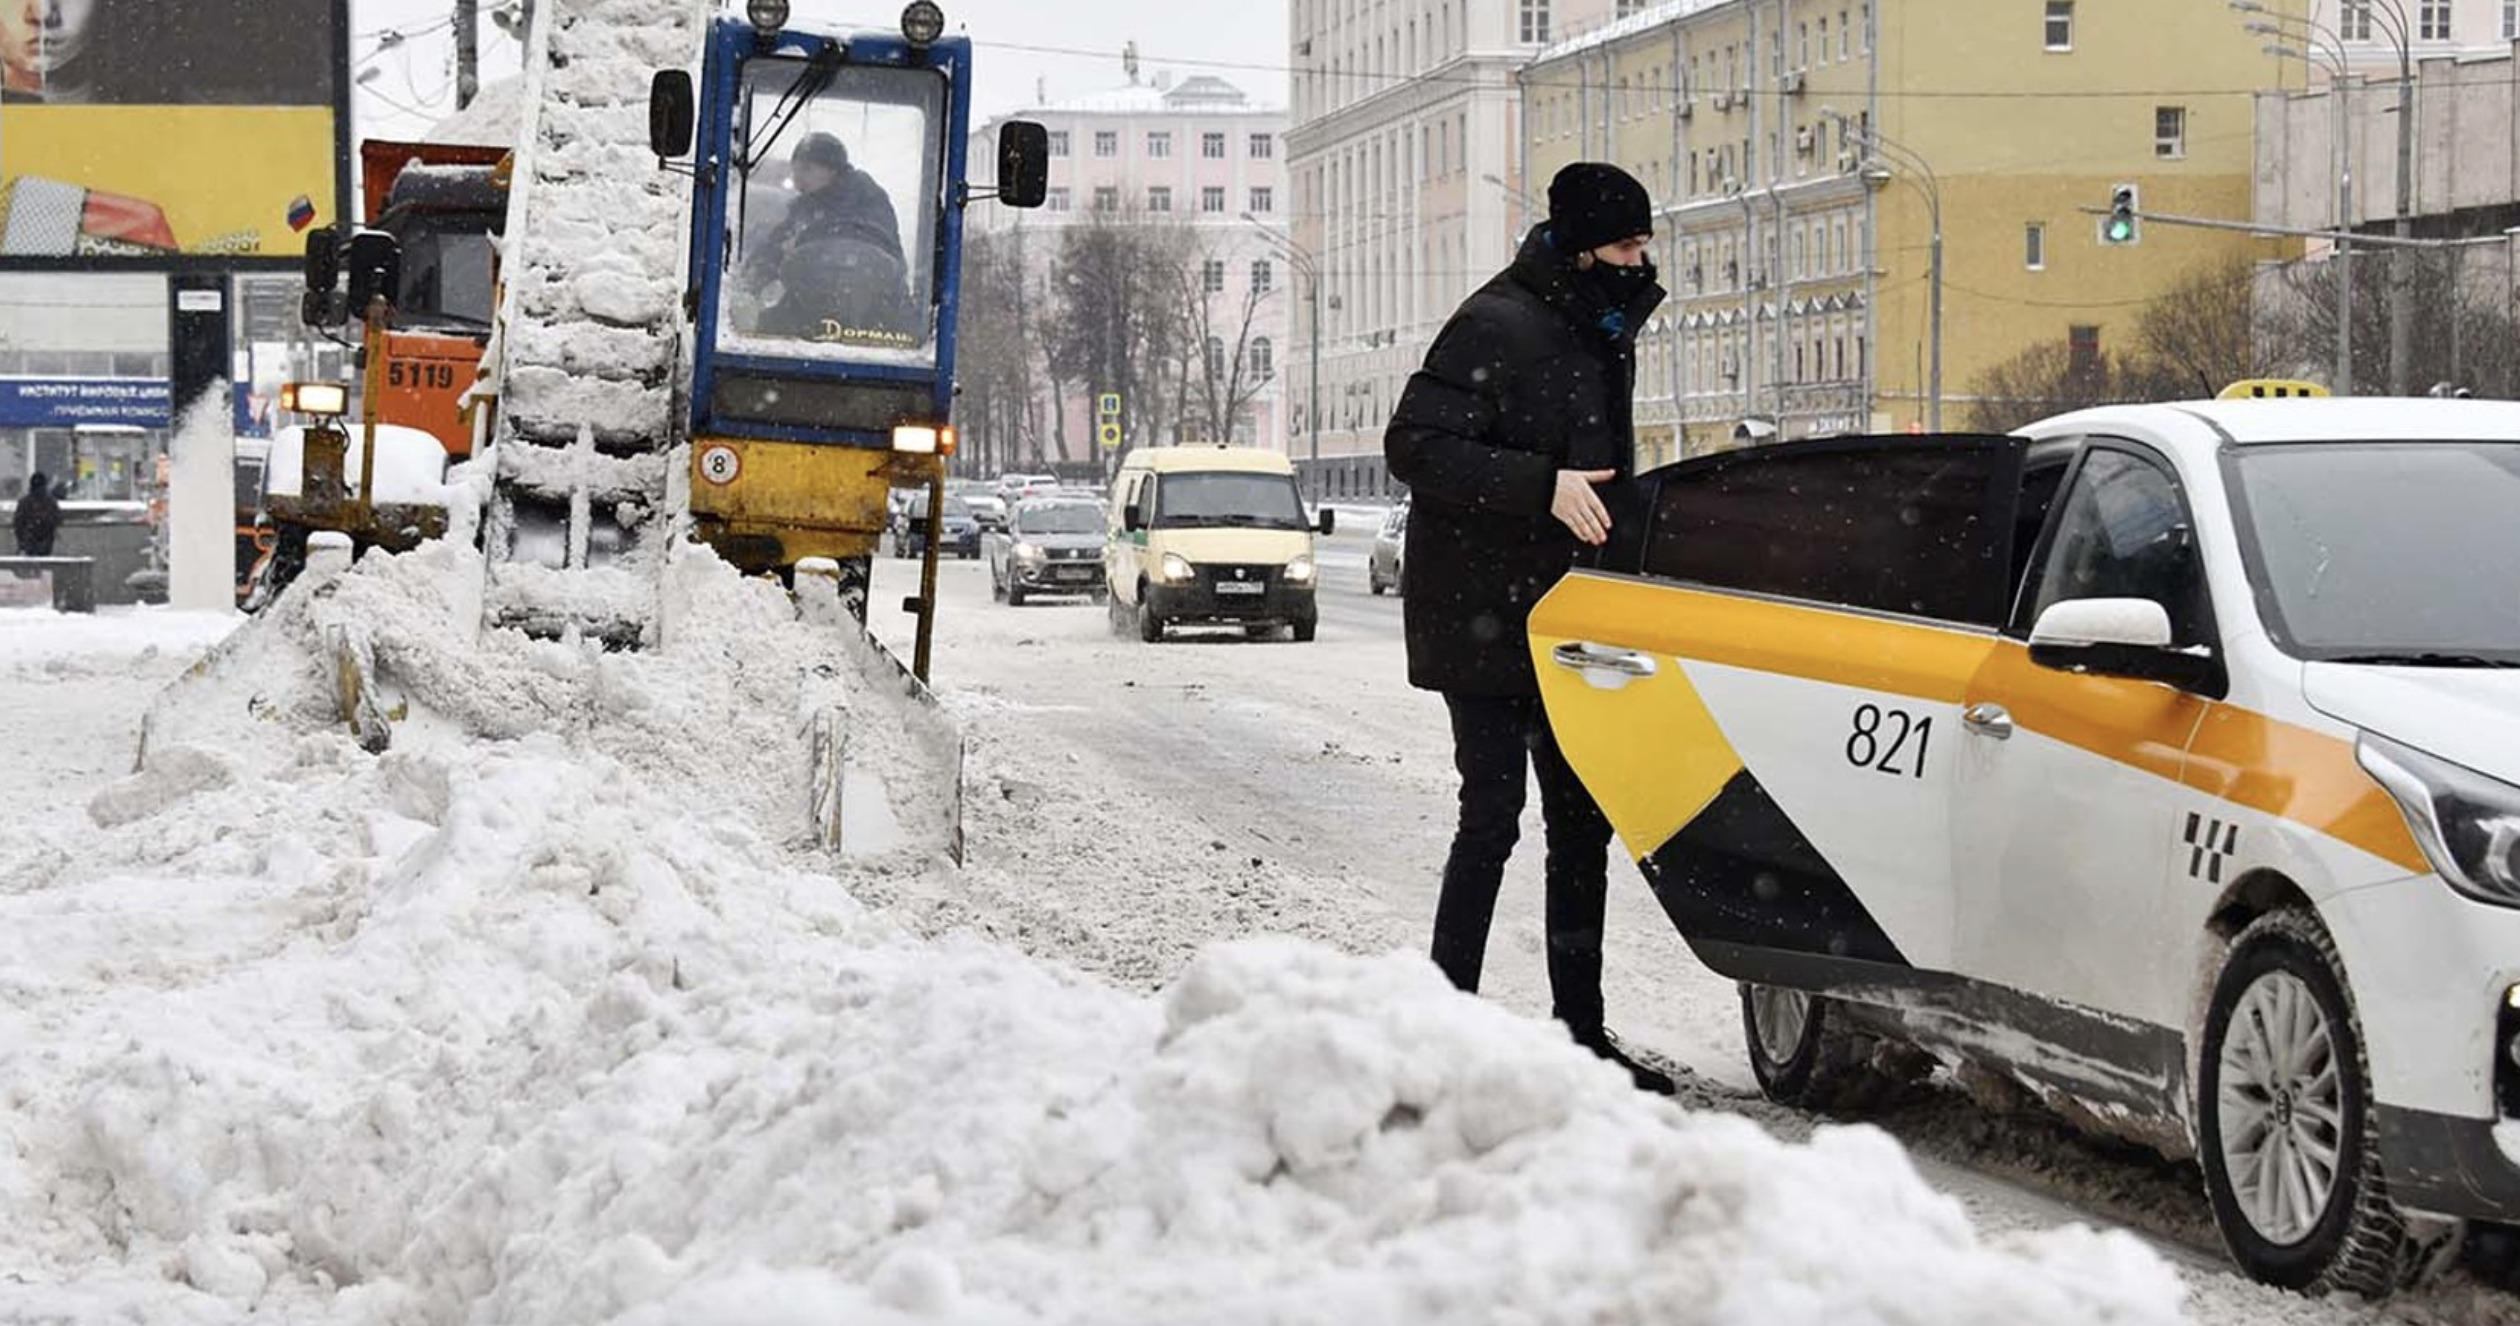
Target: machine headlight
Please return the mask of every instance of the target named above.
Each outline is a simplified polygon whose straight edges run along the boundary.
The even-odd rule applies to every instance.
[[[1029,562],[1040,561],[1043,556],[1043,550],[1038,546],[1026,541],[1020,541],[1013,544],[1012,551],[1018,560]]]
[[[2443,879],[2463,894],[2488,903],[2520,908],[2520,788],[2366,731],[2356,744],[2360,765],[2393,796],[2424,855]]]
[[[348,389],[344,384],[324,382],[291,382],[283,385],[281,402],[283,410],[325,417],[339,417],[347,413]]]
[[[1311,582],[1315,573],[1315,563],[1309,555],[1299,555],[1287,564],[1285,571],[1286,578],[1290,583],[1307,584]]]
[[[904,424],[894,427],[891,437],[891,446],[894,451],[922,454],[952,455],[956,445],[956,431],[951,427]]]
[[[790,0],[748,0],[746,10],[749,21],[759,31],[765,33],[773,32],[785,26],[790,14]]]
[[[913,46],[922,47],[933,44],[943,34],[945,17],[940,7],[932,0],[913,0],[902,13],[901,24],[905,39]]]
[[[1161,559],[1159,568],[1162,579],[1169,583],[1181,583],[1191,581],[1195,576],[1194,569],[1189,562],[1178,554],[1167,552]]]

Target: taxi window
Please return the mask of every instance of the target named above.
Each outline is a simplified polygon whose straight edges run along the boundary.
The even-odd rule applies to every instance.
[[[2035,590],[2015,625],[2026,630],[2046,608],[2062,601],[2091,598],[2142,598],[2162,604],[2171,618],[2175,643],[2182,646],[2205,643],[2209,634],[2204,583],[2189,516],[2173,476],[2157,462],[2124,450],[2100,446],[2088,452],[2060,506],[2044,561],[2033,571]]]
[[[1651,576],[1903,615],[1998,627],[2011,598],[2012,510],[2019,491],[2022,440],[1986,435],[1783,444],[1703,458],[1648,475],[1650,518],[1641,553],[1643,572]]]

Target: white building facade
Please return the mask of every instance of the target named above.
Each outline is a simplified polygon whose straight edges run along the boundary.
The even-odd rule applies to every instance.
[[[1296,414],[1292,451],[1330,495],[1380,490],[1382,432],[1400,391],[1443,322],[1464,297],[1508,264],[1525,230],[1543,216],[1545,182],[1523,180],[1521,106],[1514,73],[1529,57],[1572,30],[1597,24],[1637,7],[1628,0],[1290,0],[1292,239],[1319,277],[1317,321],[1309,297],[1295,305],[1294,354],[1319,357],[1319,386],[1304,385],[1298,404],[1320,403]]]
[[[1049,193],[1040,209],[973,208],[970,223],[992,234],[1018,235],[1031,289],[1045,292],[1065,229],[1109,213],[1192,228],[1215,345],[1207,347],[1211,364],[1242,344],[1244,376],[1260,380],[1230,439],[1179,437],[1129,439],[1131,444],[1220,439],[1284,450],[1288,435],[1290,310],[1300,295],[1286,251],[1288,195],[1284,137],[1288,120],[1284,107],[1260,102],[1224,79],[1199,75],[1174,83],[1160,76],[1157,81],[1017,112],[1014,117],[1040,122],[1050,133]],[[1055,395],[1046,383],[1039,390],[1039,409],[1058,461],[1081,462],[1094,459],[1097,384],[1071,384]],[[995,121],[975,133],[972,160],[994,159]],[[1246,306],[1252,312],[1247,334],[1242,325]]]

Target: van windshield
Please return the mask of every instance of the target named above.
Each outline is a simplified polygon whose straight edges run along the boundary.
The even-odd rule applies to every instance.
[[[1156,486],[1155,506],[1147,521],[1152,528],[1241,527],[1299,530],[1308,529],[1295,481],[1289,475],[1243,472],[1176,472],[1162,475]]]

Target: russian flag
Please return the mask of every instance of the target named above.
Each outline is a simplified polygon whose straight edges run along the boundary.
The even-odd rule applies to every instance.
[[[305,195],[299,195],[289,206],[287,213],[287,221],[293,231],[304,231],[316,218],[316,209],[311,199]]]

